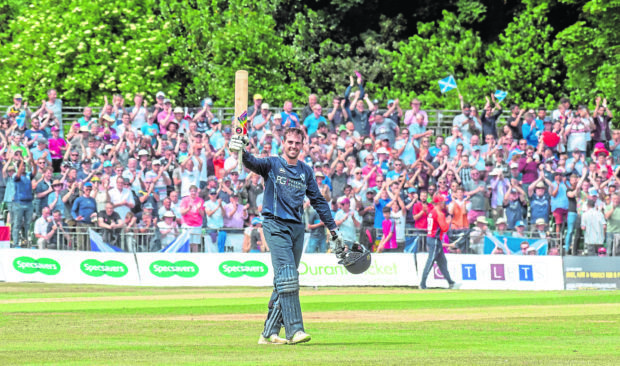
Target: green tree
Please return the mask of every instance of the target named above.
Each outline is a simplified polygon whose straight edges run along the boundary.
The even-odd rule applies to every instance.
[[[563,87],[570,96],[573,103],[588,103],[593,106],[592,102],[598,94],[607,97],[617,112],[620,108],[620,58],[620,0],[594,0],[588,1],[562,0],[563,3],[582,5],[581,19],[558,34],[553,45],[555,50],[561,55],[566,69],[566,79]]]
[[[500,89],[508,91],[510,100],[519,103],[526,102],[536,106],[546,104],[549,108],[560,90],[560,83],[557,79],[559,75],[559,60],[558,55],[551,46],[553,28],[547,23],[548,3],[544,2],[537,4],[533,1],[525,0],[526,7],[513,21],[499,37],[499,41],[489,45],[486,52],[487,58],[485,69],[493,85]]]
[[[75,0],[62,2],[47,0],[36,0],[9,24],[9,41],[0,48],[0,76],[4,84],[0,97],[4,100],[10,99],[11,93],[20,92],[32,103],[40,101],[45,95],[45,89],[58,88],[67,105],[84,105],[95,101],[102,104],[102,95],[119,92],[128,96],[135,92],[164,90],[174,96],[180,88],[180,84],[166,79],[171,66],[167,52],[171,41],[166,32],[170,24],[159,20],[152,10],[155,3],[151,0],[114,0],[87,2]]]
[[[483,45],[477,33],[464,27],[456,15],[444,10],[442,19],[436,22],[418,23],[418,34],[398,43],[396,51],[392,52],[381,52],[391,58],[390,64],[393,74],[393,81],[390,88],[384,88],[380,93],[394,97],[398,97],[402,100],[419,97],[427,106],[455,108],[459,108],[459,101],[455,91],[442,96],[437,81],[449,75],[454,75],[461,92],[467,99],[475,99],[482,98],[485,93],[486,78],[480,73],[481,65],[484,58],[484,50]]]
[[[202,98],[209,96],[216,99],[216,104],[230,106],[234,103],[234,75],[237,70],[243,69],[249,71],[249,84],[250,94],[260,92],[268,101],[301,100],[310,92],[304,81],[298,76],[302,73],[295,58],[294,49],[283,44],[283,40],[274,33],[275,22],[269,14],[269,3],[244,0],[232,0],[227,2],[209,1],[198,1],[192,4],[180,1],[161,1],[160,6],[163,20],[174,24],[170,30],[174,43],[172,57],[177,68],[175,76],[183,83],[184,88],[179,95],[180,99],[188,103],[195,103]]]

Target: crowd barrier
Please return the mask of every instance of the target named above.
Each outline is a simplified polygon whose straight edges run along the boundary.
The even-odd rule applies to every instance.
[[[0,249],[0,280],[10,282],[32,282],[84,284],[167,286],[272,286],[273,272],[269,253],[116,253],[15,249]],[[448,268],[453,279],[461,283],[461,289],[526,290],[564,290],[564,279],[562,257],[549,256],[455,255],[448,254]],[[299,268],[301,286],[417,286],[427,258],[426,254],[383,253],[373,254],[371,267],[363,274],[353,275],[337,262],[337,258],[332,254],[303,255]],[[435,266],[427,279],[427,287],[448,287],[439,270]]]

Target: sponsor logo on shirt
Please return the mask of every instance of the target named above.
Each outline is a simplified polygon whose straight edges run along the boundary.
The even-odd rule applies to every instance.
[[[282,185],[296,189],[301,190],[306,190],[306,187],[305,182],[301,182],[293,180],[287,177],[278,175],[277,177],[276,175],[276,183]]]

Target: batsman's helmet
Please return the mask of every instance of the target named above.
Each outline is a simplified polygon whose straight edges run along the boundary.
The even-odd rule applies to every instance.
[[[360,274],[366,271],[369,267],[371,263],[371,254],[369,250],[359,243],[346,242],[348,249],[338,263],[344,265],[349,272],[353,274]]]

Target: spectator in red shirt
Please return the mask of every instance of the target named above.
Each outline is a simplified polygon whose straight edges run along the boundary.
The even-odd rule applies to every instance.
[[[441,242],[441,239],[448,230],[451,222],[451,217],[446,215],[446,198],[440,194],[433,197],[434,206],[427,218],[427,233],[428,257],[420,283],[420,289],[426,289],[426,280],[434,262],[436,262],[441,273],[448,282],[450,288],[455,288],[456,283],[452,280],[448,271],[446,259]]]

